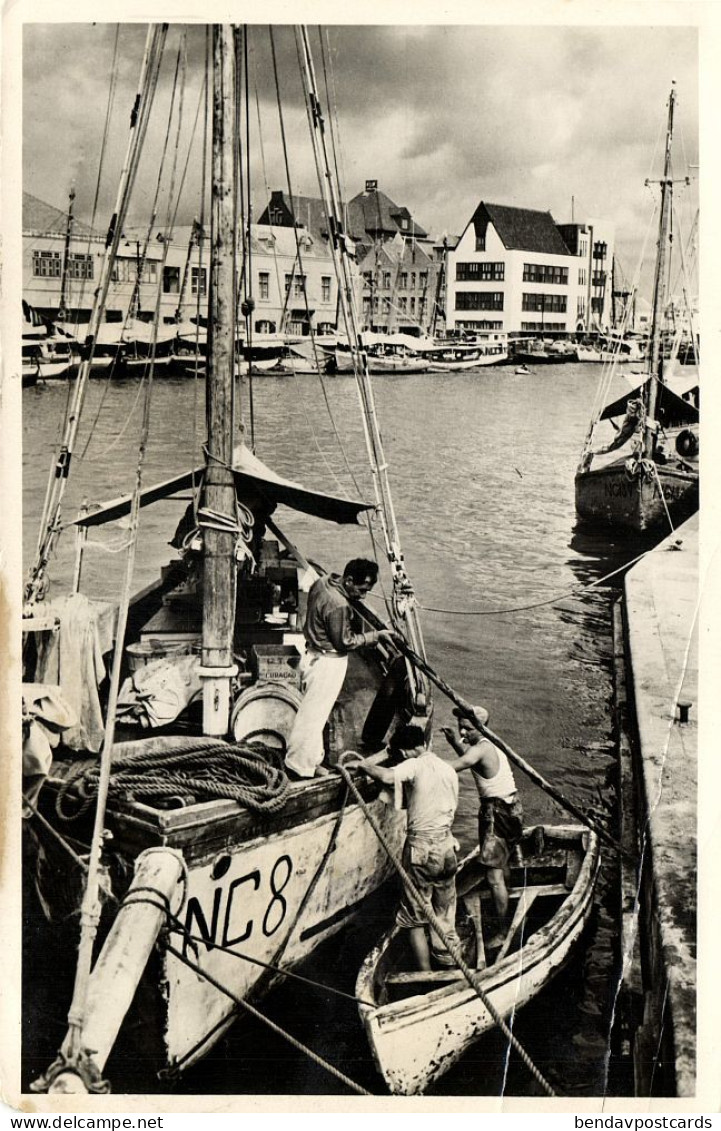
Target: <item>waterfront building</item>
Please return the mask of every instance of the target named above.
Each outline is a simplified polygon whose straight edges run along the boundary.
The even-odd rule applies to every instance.
[[[609,267],[613,254],[613,228],[608,224],[558,226],[548,212],[480,202],[448,259],[447,282],[447,328],[458,331],[518,333],[555,336],[608,327],[610,320],[612,291]]]
[[[311,216],[311,226],[277,227],[264,224],[251,224],[250,259],[253,333],[262,334],[285,332],[293,334],[328,333],[336,328],[337,285],[328,243]],[[207,314],[207,291],[210,251],[206,234],[196,222],[191,227],[177,227],[166,247],[157,233],[127,228],[121,239],[110,288],[106,318],[109,322],[122,322],[130,313],[141,319],[152,319],[160,287],[161,322],[169,323]],[[25,192],[23,196],[23,299],[43,316],[54,321],[63,310],[68,323],[88,323],[105,247],[105,238],[73,219],[71,206],[66,213]]]
[[[378,188],[378,180],[366,180],[364,190],[342,205],[346,233],[352,241],[360,275],[359,292],[363,328],[379,332],[417,333],[442,325],[442,293],[439,289],[439,274],[442,288],[443,244],[429,238],[427,233],[415,220],[407,207],[396,203]],[[275,190],[259,221],[276,229],[304,225],[315,240],[328,241],[328,233],[323,202],[319,199]]]

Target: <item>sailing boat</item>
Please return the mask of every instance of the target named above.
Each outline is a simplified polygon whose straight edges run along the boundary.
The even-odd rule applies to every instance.
[[[24,712],[27,825],[39,844],[49,827],[86,871],[77,969],[66,1038],[55,1062],[33,1085],[35,1091],[107,1091],[103,1073],[121,1030],[142,1017],[143,1062],[180,1071],[197,1061],[217,1042],[236,1016],[324,941],[346,926],[391,872],[390,860],[338,774],[289,784],[278,760],[300,699],[296,676],[302,637],[297,629],[309,583],[319,571],[274,522],[278,504],[334,523],[355,523],[372,509],[379,512],[393,578],[393,624],[418,653],[424,649],[412,588],[403,561],[364,351],[354,349],[365,436],[377,493],[374,501],[328,496],[277,475],[233,435],[236,281],[233,260],[237,168],[233,118],[238,82],[233,28],[213,27],[213,190],[207,367],[207,457],[205,465],[147,489],[138,474],[134,491],[76,519],[79,549],[71,595],[45,602],[46,570],[60,526],[59,513],[115,252],[133,180],[138,137],[144,133],[166,25],[149,30],[122,185],[66,433],[46,501],[44,529],[26,593]],[[343,750],[381,742],[401,718],[431,726],[428,682],[403,658],[377,648],[350,657],[348,675],[328,741],[330,762]],[[129,599],[140,509],[189,490],[194,498],[172,542],[180,551],[153,585]],[[125,584],[116,602],[92,602],[78,591],[87,532],[118,519],[129,519],[131,535]],[[344,256],[338,193],[333,184],[307,31],[297,31],[306,96],[313,109],[311,139],[324,172],[321,188],[338,256],[347,339],[358,342],[351,273]],[[390,844],[400,846],[405,816],[383,802],[374,783],[363,783],[362,795]],[[42,867],[35,881],[51,914],[66,880],[43,882]],[[61,740],[57,751],[42,749],[47,728]],[[109,681],[101,660],[114,647]],[[100,889],[113,891],[101,908]],[[98,924],[105,941],[96,954]],[[71,669],[74,687],[62,677]]]
[[[637,532],[670,527],[698,510],[699,403],[697,381],[687,382],[681,387],[672,387],[668,378],[663,346],[663,324],[667,303],[668,259],[671,247],[673,180],[671,156],[676,93],[674,85],[669,96],[663,173],[661,181],[660,217],[654,280],[652,323],[647,375],[643,383],[598,412],[592,419],[575,478],[576,509],[580,520],[605,523],[613,527]],[[600,448],[593,448],[594,433],[600,421],[622,418],[612,442]],[[610,462],[599,462],[598,456],[612,454]]]

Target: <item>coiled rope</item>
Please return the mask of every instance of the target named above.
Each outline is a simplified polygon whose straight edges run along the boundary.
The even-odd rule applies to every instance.
[[[404,867],[399,857],[387,839],[364,800],[346,767],[340,761],[338,768],[372,828],[407,889],[423,912],[431,926],[443,942],[471,988],[476,994],[496,1024],[507,1038],[533,1076],[548,1095],[553,1096],[557,1094],[533,1062],[478,982],[478,974],[472,970],[464,960],[460,950],[446,934],[430,903],[423,898]]]
[[[273,760],[277,752],[260,744],[236,744],[214,741],[204,743],[196,738],[189,738],[186,745],[169,751],[113,757],[108,795],[116,800],[132,798],[162,798],[188,793],[207,799],[227,798],[257,812],[274,813],[284,808],[290,787],[287,775]],[[77,820],[95,801],[98,795],[101,770],[96,761],[78,763],[64,783],[56,799],[56,813],[65,822]]]

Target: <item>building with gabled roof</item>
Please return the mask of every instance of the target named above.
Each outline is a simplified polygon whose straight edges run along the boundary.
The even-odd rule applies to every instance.
[[[285,332],[295,335],[330,332],[336,328],[338,295],[329,242],[316,223],[317,212],[310,211],[312,230],[300,225],[281,226],[251,225],[251,277],[249,293],[253,299],[252,330],[257,335]],[[170,240],[154,229],[149,235],[146,228],[125,227],[118,247],[106,305],[106,322],[124,321],[132,305],[134,315],[144,321],[152,318],[160,295],[161,318],[166,324],[199,314],[202,320],[206,317],[210,257],[209,232],[197,224],[175,228]],[[28,193],[23,194],[23,301],[41,317],[54,322],[62,309],[67,323],[80,327],[88,324],[105,253],[105,236],[94,235],[88,226],[74,220],[67,240],[68,215]]]
[[[598,222],[590,225],[557,225],[550,212],[501,205],[480,201],[454,250],[448,255],[447,324],[450,330],[483,332],[496,331],[534,335],[557,335],[607,327],[610,323],[611,303],[610,276],[604,265],[613,261],[613,230],[610,224]]]
[[[439,273],[442,269],[442,258],[429,242],[424,244],[397,234],[392,239],[373,245],[359,263],[359,270],[363,279],[362,302],[362,319],[364,328],[379,332],[426,333],[439,318]]]

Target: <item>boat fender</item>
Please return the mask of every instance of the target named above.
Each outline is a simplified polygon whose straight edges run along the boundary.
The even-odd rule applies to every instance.
[[[676,439],[676,450],[679,456],[687,458],[697,456],[699,449],[699,445],[698,436],[690,429],[683,429],[678,435]]]

